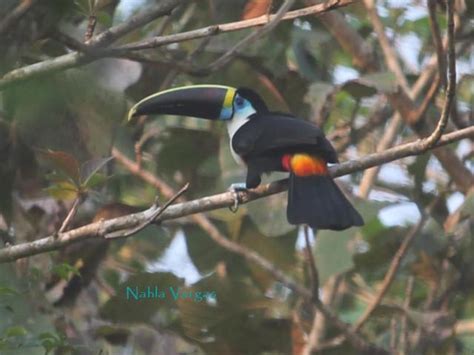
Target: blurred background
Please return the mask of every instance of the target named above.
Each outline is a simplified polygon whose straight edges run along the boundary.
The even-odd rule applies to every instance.
[[[165,2],[157,0],[2,0],[0,4],[0,240],[3,246],[28,242],[90,223],[131,213],[150,207],[158,194],[162,203],[189,181],[190,186],[184,197],[189,200],[222,192],[232,183],[242,181],[246,174],[232,159],[224,125],[180,116],[149,119],[132,128],[125,124],[128,109],[144,96],[172,87],[204,83],[253,88],[274,111],[289,112],[320,125],[339,153],[339,161],[352,160],[428,134],[438,119],[443,105],[446,63],[437,63],[436,27],[443,47],[446,42],[446,3],[441,1],[364,0],[320,16],[310,15],[279,23],[273,31],[242,47],[222,66],[218,60],[257,28],[252,28],[140,50],[98,57],[69,67],[3,85],[2,76],[16,69],[83,50],[93,36]],[[216,245],[196,220],[187,217],[150,226],[131,238],[114,241],[90,240],[56,251],[0,265],[0,354],[295,354],[359,354],[358,350],[338,336],[340,332],[308,303],[258,267]],[[319,296],[345,322],[356,324],[383,287],[389,290],[359,331],[370,342],[400,354],[474,353],[474,326],[473,143],[467,139],[416,157],[409,157],[383,165],[379,171],[362,171],[336,179],[365,219],[365,226],[340,232],[307,231],[319,275]],[[286,222],[286,192],[240,206],[236,214],[224,208],[206,213],[211,223],[228,239],[255,250],[302,285],[312,287],[303,229]],[[181,2],[168,15],[157,18],[119,38],[111,48],[147,39],[275,13],[283,2],[275,0],[202,0]],[[456,100],[447,132],[473,125],[474,79],[474,2],[455,1],[457,80]],[[125,288],[159,285],[187,292],[216,292],[215,300],[163,299],[126,300]],[[382,282],[397,250],[409,234],[416,236],[400,264],[395,279],[385,286]],[[314,5],[316,1],[295,1],[292,10]],[[153,175],[154,181],[146,181],[129,166]],[[72,208],[75,213],[70,223],[63,223]],[[264,179],[268,182],[285,176],[276,174]]]

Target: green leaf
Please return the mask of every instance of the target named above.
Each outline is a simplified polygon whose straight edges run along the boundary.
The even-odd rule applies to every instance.
[[[13,337],[17,337],[24,336],[28,334],[28,332],[24,327],[20,326],[12,326],[14,327],[10,327],[5,330],[3,336],[7,338]]]
[[[20,293],[14,289],[7,287],[2,286],[1,288],[0,286],[0,297],[5,296],[12,296],[19,295]]]
[[[92,9],[91,7],[90,0],[74,0],[74,4],[77,6],[78,10],[84,14],[84,15],[88,15],[90,14]]]
[[[113,19],[111,15],[105,11],[99,11],[96,15],[98,23],[106,27],[110,27],[113,23]]]
[[[44,332],[38,335],[38,339],[43,340],[50,340],[57,341],[59,339],[57,335],[53,333],[49,332]]]
[[[318,231],[316,238],[315,257],[321,285],[322,285],[327,281],[329,277],[349,270],[354,266],[352,257],[355,252],[355,241],[357,230],[358,229],[352,228],[339,232],[327,231]]]
[[[364,226],[360,228],[352,228],[341,231],[334,231],[324,230],[318,231],[316,236],[315,257],[319,273],[321,285],[331,276],[345,272],[353,268],[354,264],[353,256],[361,257],[357,248],[360,237],[368,235],[380,242],[380,235],[385,229],[380,223],[377,216],[379,210],[389,204],[385,202],[365,201],[355,200],[354,204],[356,208],[362,216],[365,222]]]
[[[63,264],[56,265],[52,268],[52,272],[56,274],[62,279],[67,280],[73,275],[81,276],[78,269],[75,267],[71,265],[66,263],[61,263]]]
[[[108,158],[103,158],[93,159],[88,161],[83,164],[82,165],[80,171],[80,180],[83,185],[88,185],[89,180],[100,170],[105,167],[106,164],[111,161],[115,157],[106,157]]]
[[[72,200],[76,198],[77,198],[79,191],[78,187],[68,181],[63,181],[49,187],[45,189],[51,196],[57,199],[66,200]]]
[[[105,184],[109,179],[109,177],[103,174],[97,173],[96,173],[88,180],[87,184],[83,184],[83,188],[85,188],[88,190],[99,187]]]

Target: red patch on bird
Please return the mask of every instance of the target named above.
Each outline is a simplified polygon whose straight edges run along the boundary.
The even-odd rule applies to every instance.
[[[286,171],[290,171],[291,169],[290,167],[292,155],[290,154],[284,154],[282,158],[282,166]]]

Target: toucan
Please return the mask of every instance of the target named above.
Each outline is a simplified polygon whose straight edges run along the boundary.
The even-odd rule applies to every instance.
[[[247,169],[246,183],[231,185],[234,190],[255,188],[260,184],[262,174],[274,171],[289,172],[289,181],[287,212],[288,223],[296,225],[305,224],[315,229],[343,230],[353,226],[363,226],[363,219],[347,199],[330,176],[327,163],[338,163],[337,153],[320,129],[316,125],[287,113],[272,112],[258,94],[249,88],[236,88],[219,85],[196,85],[176,88],[156,93],[143,99],[133,106],[128,117],[130,122],[135,116],[164,114],[186,116],[215,120],[226,121],[232,155],[237,162],[246,165]]]

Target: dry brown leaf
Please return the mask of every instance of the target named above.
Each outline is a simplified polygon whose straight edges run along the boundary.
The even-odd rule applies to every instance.
[[[272,0],[249,0],[246,4],[242,16],[242,20],[245,20],[257,17],[264,15],[268,13],[270,9],[272,4]]]

